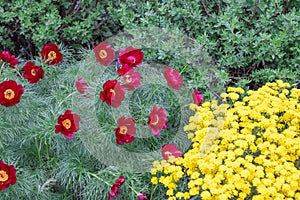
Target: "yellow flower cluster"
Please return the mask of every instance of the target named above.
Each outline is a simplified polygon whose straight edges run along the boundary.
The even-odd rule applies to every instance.
[[[184,128],[192,142],[192,148],[184,154],[183,158],[173,158],[167,161],[155,161],[151,173],[153,174],[152,183],[156,184],[161,183],[168,188],[166,195],[171,199],[188,199],[194,196],[199,196],[204,200],[225,200],[232,199],[241,200],[245,199],[262,200],[300,200],[300,101],[300,89],[294,88],[280,80],[273,83],[268,83],[256,91],[250,90],[246,92],[240,88],[229,87],[226,93],[222,93],[223,103],[219,105],[217,101],[205,102],[200,107],[193,104],[189,107],[196,112],[194,116],[190,117],[189,124]]]

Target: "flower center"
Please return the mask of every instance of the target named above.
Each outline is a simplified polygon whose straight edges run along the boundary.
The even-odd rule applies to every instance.
[[[110,92],[114,94],[115,96],[115,90],[114,89],[110,89]]]
[[[54,51],[50,51],[48,54],[48,60],[49,58],[52,62],[52,60],[56,59],[56,57],[57,57],[55,52]]]
[[[101,50],[99,53],[99,55],[101,59],[105,59],[107,56],[107,51],[105,50]]]
[[[135,57],[133,56],[129,56],[128,59],[130,62],[134,64],[136,61]]]
[[[12,89],[8,89],[4,91],[4,98],[10,100],[14,98],[15,97],[15,93]]]
[[[153,125],[157,125],[159,121],[159,117],[156,115],[155,114],[156,119],[157,120],[151,123]]]
[[[67,129],[69,129],[71,127],[71,123],[70,119],[65,119],[64,121],[63,119],[62,125]]]
[[[168,156],[172,156],[172,153],[168,151],[167,150],[164,154]]]
[[[126,75],[125,77],[125,81],[128,83],[131,83],[132,81],[132,79],[130,75]]]
[[[0,182],[4,182],[8,180],[8,175],[5,171],[1,170],[0,171]]]
[[[34,76],[36,75],[36,70],[35,69],[31,69],[31,75]]]
[[[120,129],[120,134],[126,134],[128,130],[126,126],[121,126]]]

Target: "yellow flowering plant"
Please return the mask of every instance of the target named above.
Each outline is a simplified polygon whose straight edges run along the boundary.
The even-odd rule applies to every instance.
[[[250,90],[246,92],[241,88],[229,87],[226,93],[221,94],[222,100],[221,104],[216,101],[206,102],[199,106],[191,103],[190,107],[196,114],[190,117],[189,122],[184,128],[192,142],[192,146],[182,157],[154,162],[151,172],[153,176],[151,180],[152,184],[163,184],[167,189],[166,194],[169,200],[176,199],[229,200],[241,200],[245,199],[262,200],[279,200],[283,199],[294,200],[300,200],[300,89],[293,87],[288,83],[279,80],[272,83],[267,83],[257,90]]]

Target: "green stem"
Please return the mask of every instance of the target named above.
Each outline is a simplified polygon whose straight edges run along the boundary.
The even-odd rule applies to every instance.
[[[46,147],[46,156],[48,162],[50,158],[49,153],[49,144],[47,139],[46,141],[46,145],[45,143]]]
[[[4,69],[4,63],[5,65],[4,61],[0,69],[0,77],[1,77],[3,69]]]
[[[137,196],[139,194],[133,187],[128,184],[127,184],[130,189],[134,192],[135,192]]]
[[[154,189],[153,190],[153,186],[152,184],[150,196],[150,200],[154,199],[153,198],[153,194],[157,186],[156,184]]]
[[[38,144],[38,140],[36,136],[35,139],[35,143],[38,155],[39,163],[41,169],[42,167],[42,161],[40,148]]]
[[[110,184],[101,178],[97,175],[93,173],[89,172],[85,172],[85,173],[90,175],[94,177],[103,182],[109,186],[111,186],[111,184]]]
[[[59,109],[59,108],[66,100],[67,99],[76,93],[78,92],[76,91],[75,91],[71,93],[60,102],[57,108]]]

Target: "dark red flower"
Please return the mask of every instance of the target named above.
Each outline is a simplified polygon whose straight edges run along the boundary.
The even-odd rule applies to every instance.
[[[5,51],[1,52],[0,53],[0,60],[4,61],[5,62],[9,63],[11,68],[16,68],[14,67],[18,64],[18,60],[14,57],[16,56],[10,54],[9,52]]]
[[[122,86],[123,86],[128,90],[135,90],[133,89],[137,88],[141,86],[140,80],[141,80],[140,74],[133,69],[130,70],[126,73],[123,75],[122,76],[122,80],[123,78],[122,83],[123,83]]]
[[[135,48],[131,46],[129,47],[128,47],[124,50],[125,49],[121,49],[119,53],[119,57],[118,59],[119,63],[123,66],[124,65],[128,65],[128,67],[135,67],[141,64],[144,56],[144,53],[140,51],[141,50]]]
[[[138,196],[138,200],[147,200],[147,196],[145,194],[139,193]]]
[[[180,157],[182,157],[182,153],[180,152],[176,146],[177,145],[171,144],[164,144],[162,147],[162,155],[165,160],[168,160],[169,158],[169,156],[174,156],[175,158]]]
[[[123,115],[122,117],[118,119],[117,124],[118,122],[118,127],[114,129],[115,131],[116,136],[116,140],[117,144],[122,145],[125,143],[129,143],[133,141],[134,139],[134,135],[136,131],[135,124],[134,120],[132,118],[128,118],[126,119]]]
[[[0,84],[0,104],[1,104],[7,107],[9,106],[13,106],[20,102],[20,99],[22,95],[24,92],[24,88],[20,85],[19,85],[13,80],[7,80],[9,81],[5,81]]]
[[[105,66],[109,66],[111,62],[115,57],[115,53],[113,48],[111,47],[109,43],[105,42],[101,42],[95,47],[94,48],[94,54],[97,62]]]
[[[45,60],[46,64],[51,65],[56,65],[62,61],[63,57],[63,56],[59,50],[58,46],[55,44],[45,44],[41,51],[42,60]]]
[[[85,94],[86,92],[89,88],[88,84],[84,82],[84,79],[79,77],[78,77],[75,83],[75,86],[79,93],[81,94]]]
[[[44,78],[44,72],[41,66],[34,66],[36,65],[32,62],[27,62],[23,68],[24,73],[23,76],[27,79],[29,83],[37,83],[40,79]]]
[[[183,80],[179,73],[176,69],[173,69],[169,66],[167,66],[164,72],[164,77],[166,78],[168,86],[173,88],[177,90],[180,90],[180,85],[182,84]]]
[[[6,164],[1,160],[0,161],[0,190],[3,190],[9,187],[9,185],[12,185],[16,183],[16,170],[14,166],[9,166]]]
[[[199,106],[201,103],[204,97],[204,96],[201,91],[197,91],[196,88],[193,92],[192,96],[195,104],[197,104]]]
[[[105,91],[100,92],[100,99],[104,102],[108,103],[106,104],[115,108],[119,107],[125,96],[125,88],[119,84],[121,83],[116,80],[107,80],[103,85],[103,90]]]
[[[152,132],[155,136],[159,136],[161,130],[167,128],[167,116],[166,111],[162,108],[157,108],[155,103],[154,106],[149,116],[148,122],[148,126]]]
[[[124,176],[120,176],[115,182],[111,188],[110,192],[109,193],[108,199],[111,200],[112,200],[113,197],[117,197],[118,196],[120,191],[119,187],[125,182],[125,180]]]
[[[63,134],[65,138],[70,139],[74,138],[74,137],[73,133],[78,131],[79,129],[79,124],[80,118],[77,114],[73,114],[72,115],[71,110],[66,110],[64,114],[59,116],[58,119],[58,123],[55,127],[55,133],[59,133],[59,132]]]

